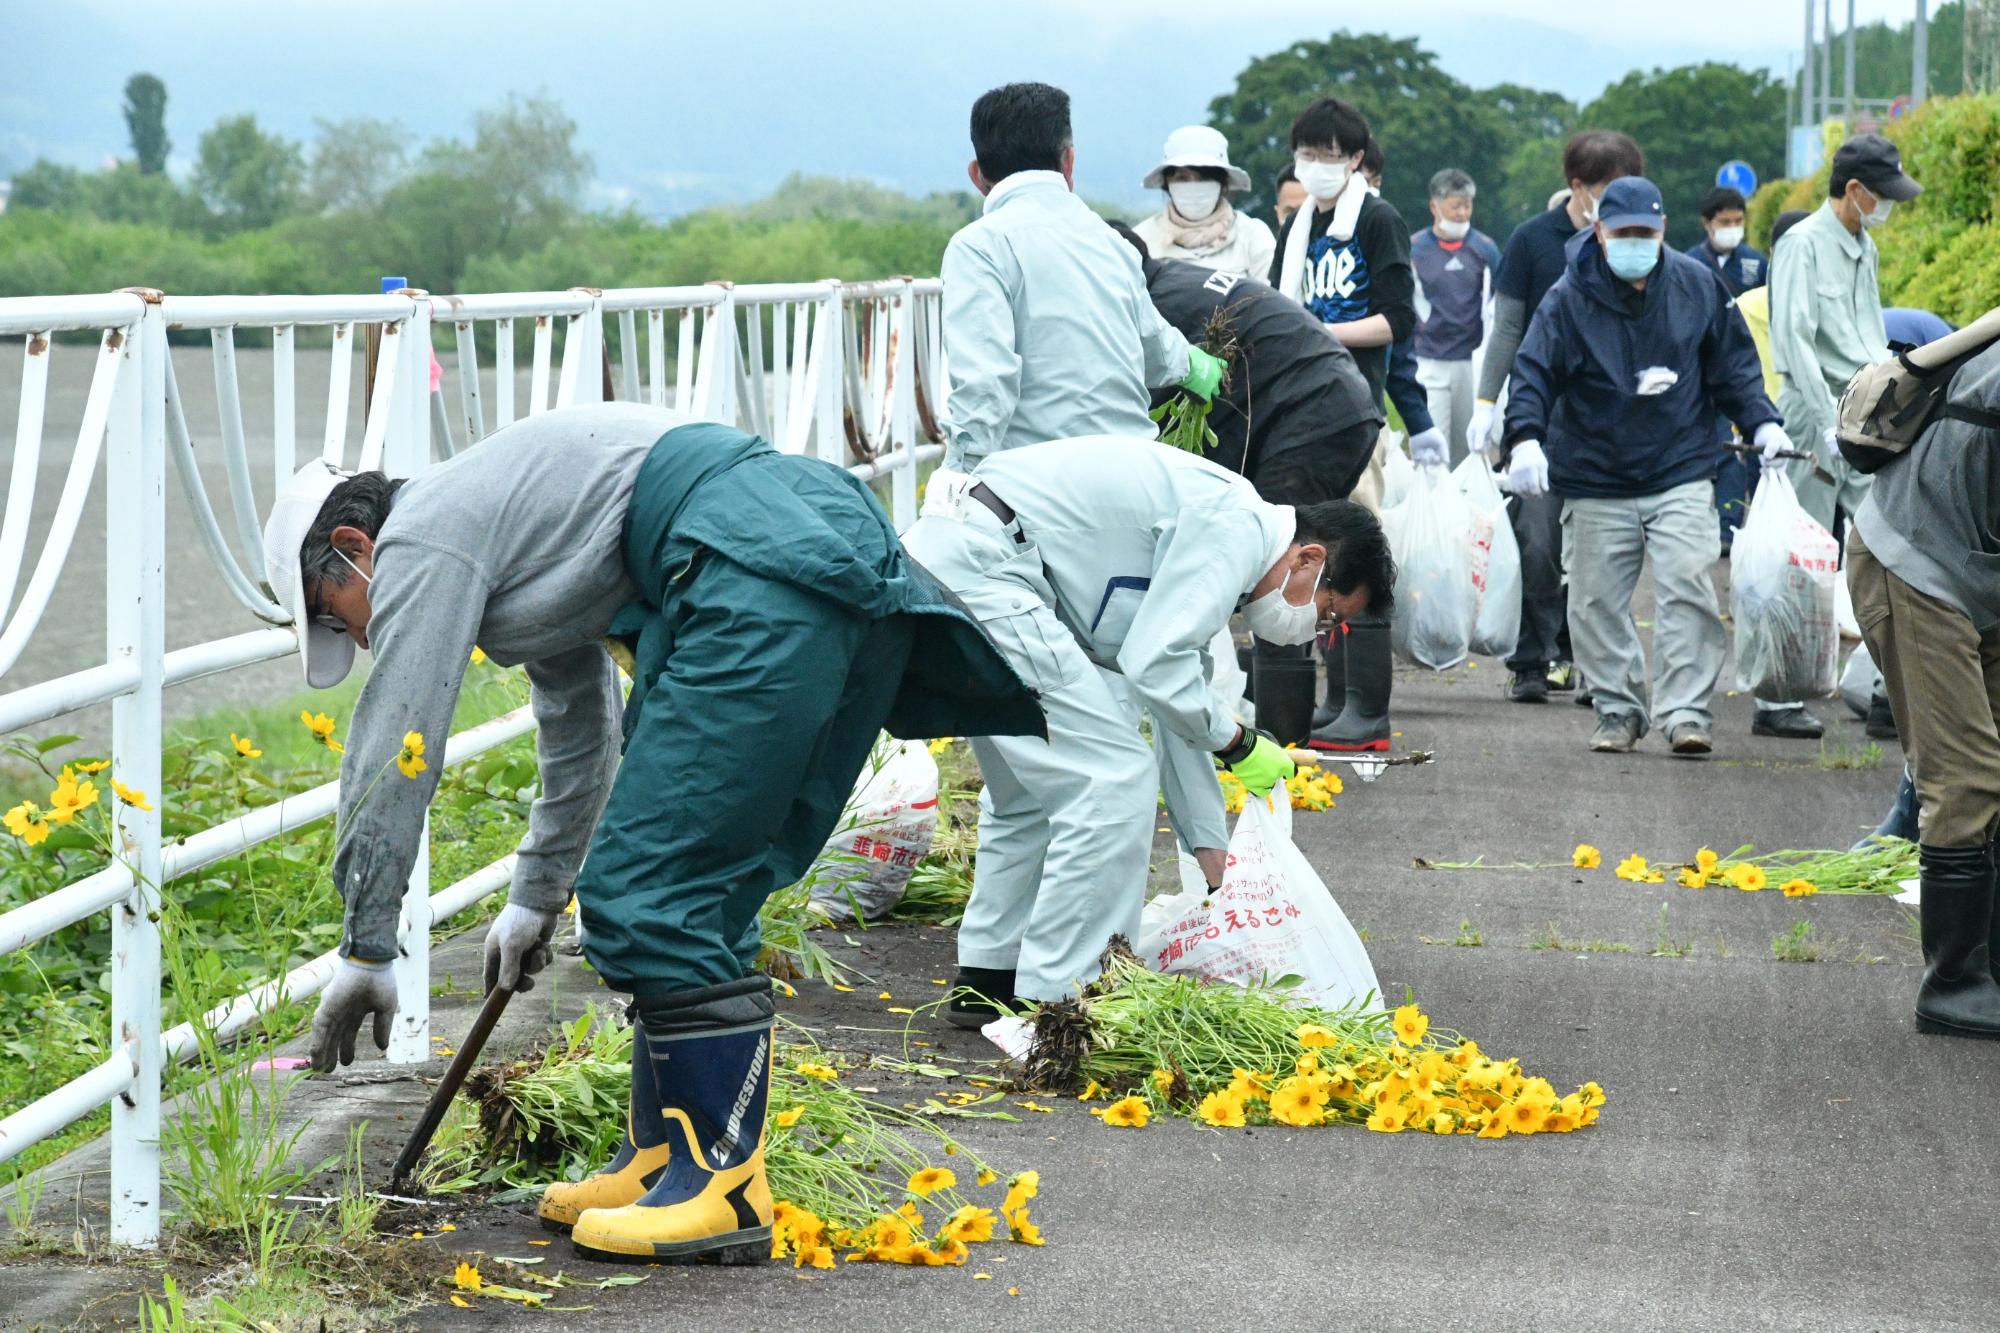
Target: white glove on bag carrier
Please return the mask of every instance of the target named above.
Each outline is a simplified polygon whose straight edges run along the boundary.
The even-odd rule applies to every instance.
[[[1475,513],[1455,482],[1440,468],[1422,468],[1401,503],[1384,510],[1382,520],[1398,567],[1391,627],[1392,650],[1407,661],[1442,672],[1466,660],[1476,620],[1478,601],[1469,551]]]
[[[1221,889],[1208,896],[1199,872],[1183,875],[1184,891],[1155,898],[1144,907],[1136,954],[1154,970],[1243,984],[1293,979],[1298,997],[1320,1007],[1337,1008],[1365,1001],[1380,1007],[1379,984],[1364,945],[1315,871],[1291,839],[1291,807],[1280,786],[1271,805],[1254,798],[1247,800],[1228,845],[1228,866]]]
[[[841,822],[810,871],[812,906],[837,924],[854,922],[857,906],[863,920],[879,919],[901,902],[915,868],[931,848],[937,828],[939,784],[938,767],[925,741],[897,741],[880,738],[844,810]]]
[[[1492,468],[1483,454],[1470,454],[1453,469],[1453,476],[1472,511],[1467,533],[1471,572],[1477,606],[1469,648],[1472,653],[1502,657],[1512,654],[1519,634],[1521,575],[1519,548],[1506,512],[1507,499],[1500,490]]]
[[[1836,586],[1839,579],[1839,548],[1832,535],[1803,509],[1786,474],[1768,469],[1761,477],[1744,524],[1734,540],[1731,558],[1731,599],[1739,687],[1765,702],[1786,703],[1827,696],[1835,690],[1840,637],[1836,617]]]

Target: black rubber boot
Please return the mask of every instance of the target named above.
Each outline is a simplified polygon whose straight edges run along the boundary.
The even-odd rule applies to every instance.
[[[1347,626],[1344,621],[1329,631],[1321,645],[1321,655],[1325,666],[1326,684],[1324,702],[1315,708],[1312,719],[1312,729],[1317,732],[1330,726],[1340,714],[1345,703],[1346,689],[1346,669],[1345,646]]]
[[[1389,705],[1393,681],[1390,629],[1387,621],[1373,616],[1348,622],[1344,636],[1346,661],[1344,703],[1339,715],[1325,727],[1315,729],[1308,743],[1311,748],[1335,751],[1387,751],[1390,747],[1391,731]]]
[[[1988,845],[1969,848],[1920,847],[1921,877],[1920,927],[1926,967],[1916,1007],[1915,1027],[1921,1033],[2000,1039],[2000,981],[1995,978],[1991,958],[1995,884],[1994,863]]]
[[[953,982],[945,1017],[952,1025],[964,1028],[978,1028],[998,1018],[1011,1014],[1016,1001],[1016,971],[1009,969],[993,969],[961,966]]]
[[[1986,848],[1989,872],[1993,885],[1993,903],[1989,928],[1988,960],[1989,970],[1996,980],[1996,984],[2000,984],[2000,842],[1989,842]]]

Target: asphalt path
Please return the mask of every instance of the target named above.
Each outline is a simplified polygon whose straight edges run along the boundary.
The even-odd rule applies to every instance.
[[[1141,1131],[1107,1129],[1071,1100],[1008,1122],[956,1121],[962,1139],[1004,1169],[1038,1168],[1047,1247],[979,1246],[966,1269],[640,1269],[642,1285],[577,1296],[590,1314],[540,1315],[491,1302],[417,1310],[407,1326],[444,1330],[574,1320],[596,1331],[809,1326],[884,1330],[1081,1328],[1117,1324],[1189,1330],[1241,1322],[1391,1329],[1618,1324],[1625,1329],[1985,1330],[1995,1328],[2000,1045],[1915,1035],[1910,1012],[1920,965],[1911,910],[1890,901],[1623,883],[1609,869],[1629,851],[1678,862],[1700,848],[1846,846],[1889,800],[1900,756],[1851,770],[1821,767],[1819,746],[1750,738],[1748,698],[1720,699],[1715,760],[1679,762],[1652,736],[1630,757],[1587,754],[1587,710],[1504,704],[1493,663],[1440,675],[1400,675],[1395,715],[1403,746],[1436,749],[1440,763],[1348,785],[1336,811],[1296,819],[1298,842],[1366,939],[1388,996],[1413,995],[1435,1019],[1565,1088],[1595,1078],[1611,1099],[1597,1126],[1571,1135],[1490,1141],[1344,1128],[1218,1130],[1159,1120]],[[886,1011],[935,999],[952,963],[951,931],[903,926],[832,941],[869,980],[848,994],[809,984],[784,1009],[830,1046],[860,1057],[924,1040],[926,1058],[978,1062],[994,1058],[981,1037]],[[425,1093],[411,1078],[370,1062],[294,1096],[308,1155],[337,1150],[351,1122],[369,1119],[373,1159],[391,1157]],[[127,1308],[142,1271],[44,1264],[0,1269],[0,1328],[54,1326]],[[523,1207],[453,1205],[456,1232],[406,1243],[436,1247],[440,1277],[464,1254],[539,1254],[578,1278],[617,1271],[526,1242],[545,1238]],[[552,997],[540,992],[509,1015],[498,1049],[518,1048],[547,1033]],[[572,959],[562,961],[554,1013],[604,995]],[[1801,920],[1812,922],[1818,961],[1779,961],[1772,940]],[[102,1146],[51,1168],[50,1199],[68,1200]],[[1827,703],[1831,753],[1861,751],[1860,725]],[[865,1071],[886,1099],[938,1091],[936,1081]],[[475,936],[440,951],[438,973],[477,976]],[[472,999],[437,999],[440,1036],[464,1029]],[[1561,865],[1583,840],[1603,848],[1606,866],[1586,873]],[[1439,870],[1416,864],[1474,861],[1549,869]]]

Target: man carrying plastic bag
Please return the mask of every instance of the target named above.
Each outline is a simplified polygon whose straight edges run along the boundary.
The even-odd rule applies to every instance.
[[[1577,662],[1593,691],[1598,725],[1588,745],[1595,752],[1628,753],[1658,717],[1675,756],[1700,757],[1713,751],[1711,699],[1722,666],[1725,638],[1710,574],[1720,546],[1713,502],[1713,417],[1724,414],[1770,458],[1790,445],[1763,387],[1755,346],[1725,287],[1701,263],[1664,247],[1665,216],[1658,187],[1641,176],[1613,180],[1601,197],[1595,226],[1569,243],[1567,269],[1538,312],[1516,359],[1506,420],[1510,484],[1517,495],[1562,494],[1563,566],[1570,572],[1568,619]],[[1645,656],[1631,608],[1639,574],[1650,556],[1656,591],[1657,694],[1649,699]]]

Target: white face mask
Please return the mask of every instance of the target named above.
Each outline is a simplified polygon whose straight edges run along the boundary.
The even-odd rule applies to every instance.
[[[1740,226],[1717,228],[1712,234],[1712,245],[1719,253],[1731,253],[1743,243],[1745,236],[1745,228]]]
[[[1877,196],[1877,203],[1873,209],[1861,214],[1861,220],[1865,227],[1874,228],[1881,226],[1889,220],[1894,207],[1894,200]]]
[[[1314,574],[1311,586],[1313,590],[1304,604],[1292,604],[1284,595],[1290,578],[1248,603],[1243,609],[1246,625],[1257,638],[1279,645],[1297,645],[1311,642],[1317,630],[1319,616],[1316,593],[1324,563]]]
[[[1171,182],[1166,187],[1175,211],[1185,220],[1198,221],[1208,218],[1216,209],[1221,199],[1222,185],[1218,182],[1204,180]]]
[[[1299,182],[1313,199],[1322,204],[1332,202],[1346,189],[1350,176],[1350,168],[1344,163],[1328,164],[1295,157],[1294,171]]]
[[[1594,225],[1598,218],[1601,193],[1596,195],[1585,192],[1585,197],[1588,202],[1583,214],[1585,225]]]
[[[1445,240],[1454,242],[1463,240],[1468,234],[1470,229],[1470,221],[1455,221],[1439,219],[1434,222],[1434,229],[1439,237]]]

